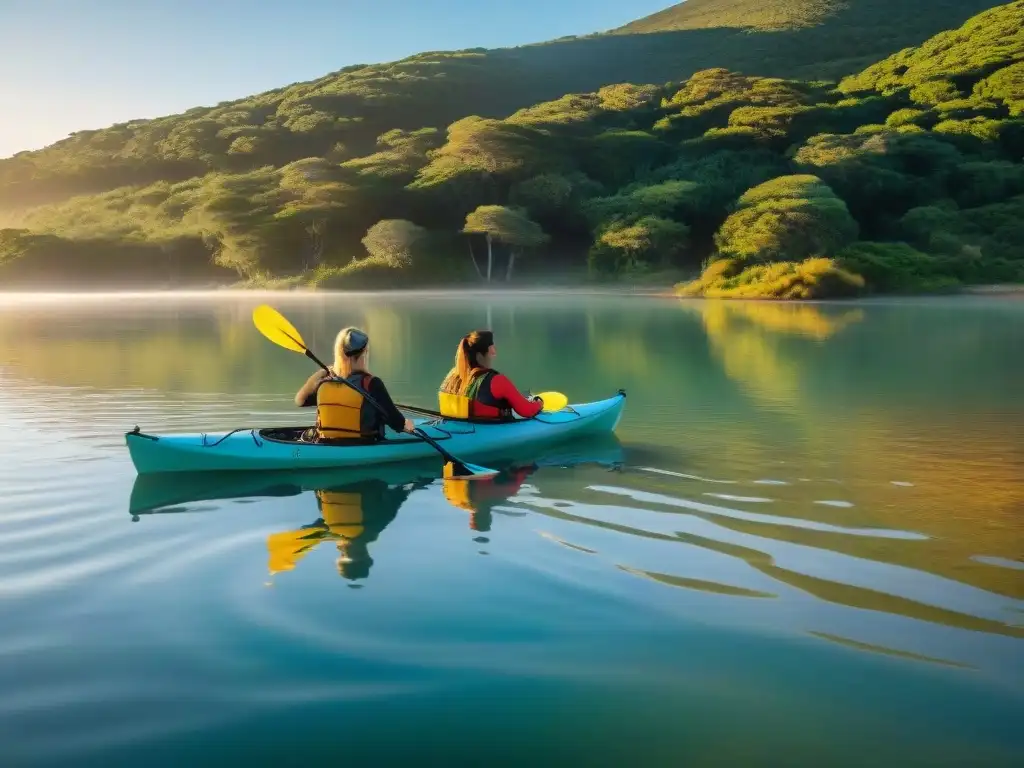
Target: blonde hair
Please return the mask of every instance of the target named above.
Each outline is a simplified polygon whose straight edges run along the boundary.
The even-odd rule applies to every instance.
[[[336,375],[344,378],[349,376],[356,370],[363,370],[355,365],[364,358],[369,340],[368,335],[360,329],[355,327],[346,327],[339,332],[334,342],[334,358],[333,371]]]

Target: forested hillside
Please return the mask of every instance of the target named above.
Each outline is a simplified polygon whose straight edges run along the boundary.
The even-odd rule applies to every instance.
[[[0,163],[0,185],[9,202],[63,197],[70,188],[112,189],[20,213],[20,227],[0,231],[0,280],[11,287],[64,279],[178,284],[234,276],[254,281],[278,278],[346,287],[415,285],[467,279],[507,279],[534,261],[587,264],[594,276],[612,278],[668,268],[708,270],[685,291],[717,295],[811,296],[877,290],[935,289],[962,282],[1019,280],[1024,242],[1024,124],[1022,88],[1024,1],[1003,5],[860,71],[843,67],[879,42],[885,22],[915,12],[919,29],[944,15],[958,23],[972,2],[782,0],[751,6],[748,0],[691,0],[613,35],[505,51],[427,54],[387,67],[366,67],[210,110],[82,134],[53,147]],[[507,114],[538,88],[561,88],[573,78],[618,81],[610,72],[662,67],[660,42],[664,35],[696,44],[704,33],[744,36],[710,57],[723,64],[674,83],[618,84],[534,104]],[[802,70],[815,55],[800,40],[815,40],[822,72],[850,75],[838,82],[765,76]],[[646,54],[631,65],[621,46],[641,45]],[[759,32],[729,28],[745,20]],[[535,77],[521,77],[527,60]]]
[[[594,35],[508,49],[425,53],[388,64],[348,67],[317,80],[153,120],[137,120],[100,130],[83,130],[47,148],[0,161],[0,210],[57,201],[67,196],[159,181],[180,181],[213,171],[241,172],[269,164],[277,167],[307,157],[324,157],[336,162],[371,153],[377,137],[393,129],[440,128],[469,115],[504,118],[518,109],[570,93],[594,91],[608,84],[679,82],[702,68],[721,67],[751,75],[836,80],[904,47],[919,44],[940,30],[957,26],[976,12],[996,4],[993,0],[690,0],[657,16],[636,22],[638,34],[628,27],[613,34]]]

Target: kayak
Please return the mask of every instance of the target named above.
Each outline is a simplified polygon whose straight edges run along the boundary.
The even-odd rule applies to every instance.
[[[374,443],[327,444],[302,441],[302,436],[310,427],[245,428],[217,434],[199,433],[152,435],[141,432],[138,427],[124,436],[133,464],[139,474],[152,473],[249,470],[284,470],[351,467],[420,460],[439,456],[434,448],[414,435],[386,430],[384,439]],[[429,415],[411,419],[414,424],[460,459],[495,455],[529,446],[613,432],[622,416],[626,393],[621,389],[615,396],[600,401],[568,405],[558,412],[543,412],[534,418],[492,423],[443,417],[428,411],[418,411]]]
[[[414,435],[387,430],[384,439],[374,443],[324,444],[302,441],[301,437],[309,426],[299,427],[249,428],[214,434],[200,433],[149,435],[136,429],[126,434],[125,439],[133,464],[139,474],[152,473],[247,470],[283,470],[352,467],[426,459],[439,456],[434,448]],[[570,405],[557,412],[543,412],[535,418],[493,423],[433,416],[414,418],[413,423],[453,454],[462,459],[496,454],[532,445],[612,432],[620,421],[626,395],[622,390],[614,396],[600,401]]]

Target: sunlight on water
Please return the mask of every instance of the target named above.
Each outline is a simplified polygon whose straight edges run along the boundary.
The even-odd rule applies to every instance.
[[[1014,764],[1024,749],[1017,713],[1024,704],[1024,367],[1024,308],[1010,302],[959,300],[792,306],[539,295],[452,301],[446,295],[271,297],[325,356],[339,326],[358,323],[372,335],[371,364],[399,401],[431,408],[461,332],[489,323],[495,328],[501,368],[523,389],[563,391],[576,403],[627,389],[626,412],[614,438],[540,447],[492,484],[443,481],[438,460],[347,470],[136,477],[122,435],[137,424],[150,433],[309,424],[310,414],[291,408],[291,397],[311,370],[305,359],[270,345],[253,329],[248,313],[267,296],[6,297],[0,307],[0,675],[0,743],[10,763],[143,764],[156,753],[172,764],[219,759],[232,745],[252,739],[254,756],[324,761],[337,753],[307,737],[311,723],[344,722],[347,757],[409,760],[417,743],[445,744],[462,759],[499,746],[512,761],[536,743],[566,744],[584,762],[675,764],[685,754],[712,763],[741,741],[746,755],[787,754],[789,764],[858,765],[851,731],[872,743],[881,763]]]

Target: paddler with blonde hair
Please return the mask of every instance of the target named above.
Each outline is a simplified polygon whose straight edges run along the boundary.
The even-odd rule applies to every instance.
[[[343,440],[373,442],[383,438],[385,425],[397,432],[412,432],[414,425],[396,407],[383,381],[368,371],[369,337],[363,330],[353,327],[346,327],[337,334],[334,347],[334,362],[329,373],[322,369],[312,375],[294,397],[297,407],[317,407],[316,438],[318,442]],[[345,384],[343,378],[367,394],[381,406],[383,414],[366,401],[361,392]]]

